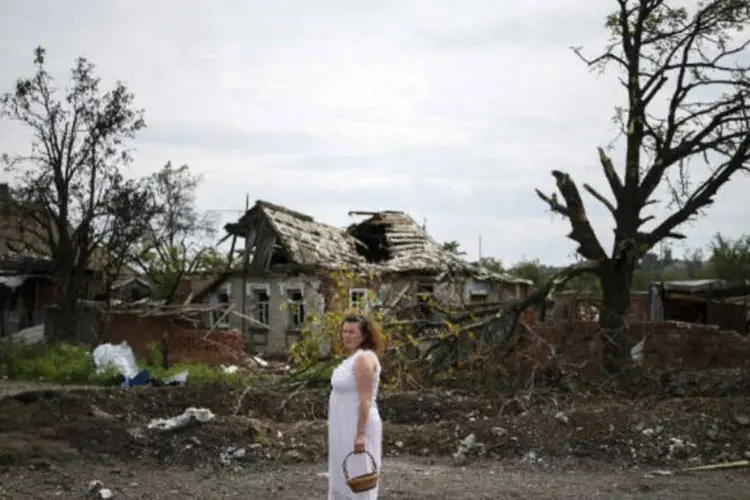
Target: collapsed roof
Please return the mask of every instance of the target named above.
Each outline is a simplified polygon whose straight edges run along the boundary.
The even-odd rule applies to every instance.
[[[226,231],[230,234],[245,238],[247,247],[256,249],[254,259],[262,258],[269,264],[285,261],[298,264],[327,267],[358,266],[365,264],[365,260],[356,250],[358,243],[356,239],[341,229],[318,222],[308,215],[268,202],[260,200],[235,223],[225,225]],[[266,251],[265,244],[274,244],[273,251]],[[275,241],[269,242],[268,236],[275,236]]]
[[[464,260],[459,256],[446,250],[439,244],[412,218],[407,213],[396,211],[366,212],[351,212],[350,215],[363,215],[367,218],[344,229],[325,224],[314,220],[311,216],[265,201],[260,200],[236,222],[225,226],[226,231],[231,235],[246,238],[247,247],[253,249],[254,264],[269,267],[275,264],[290,263],[331,269],[345,267],[384,273],[419,272],[436,274],[447,273],[464,273],[485,280],[491,279],[513,283],[532,283],[527,280],[490,272]]]

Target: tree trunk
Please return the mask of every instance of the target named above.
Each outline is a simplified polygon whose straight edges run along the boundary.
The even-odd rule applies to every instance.
[[[614,374],[622,370],[629,358],[629,350],[626,317],[630,308],[632,279],[634,268],[633,264],[625,261],[609,262],[600,275],[602,292],[602,305],[600,309],[599,321],[602,337],[603,361],[603,367],[607,373]]]
[[[75,342],[77,336],[76,331],[77,299],[76,295],[71,293],[71,287],[64,283],[58,286],[58,297],[56,303],[55,318],[51,324],[52,330],[47,334],[49,342],[53,343],[62,342]]]
[[[63,264],[57,269],[56,276],[57,287],[56,314],[52,330],[48,335],[50,342],[71,342],[75,343],[77,340],[77,322],[78,300],[80,296],[81,288],[81,283],[73,266]]]

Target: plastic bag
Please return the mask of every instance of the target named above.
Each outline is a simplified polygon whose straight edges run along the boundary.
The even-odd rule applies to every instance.
[[[140,372],[132,349],[126,341],[124,341],[118,345],[114,345],[110,343],[101,344],[93,350],[92,355],[98,373],[100,373],[109,367],[114,367],[127,379],[133,378]]]

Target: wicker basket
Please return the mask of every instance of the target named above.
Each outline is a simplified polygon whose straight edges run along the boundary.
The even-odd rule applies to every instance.
[[[350,452],[345,458],[342,464],[343,473],[350,489],[355,493],[359,493],[371,490],[377,486],[379,474],[378,471],[378,467],[375,459],[371,453],[367,451],[364,451],[370,459],[372,465],[373,471],[365,474],[350,478],[347,465],[347,462],[350,457],[356,453]]]

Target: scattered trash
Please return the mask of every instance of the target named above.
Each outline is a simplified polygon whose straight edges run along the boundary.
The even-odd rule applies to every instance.
[[[219,460],[222,465],[227,465],[233,460],[241,460],[247,456],[247,450],[244,448],[239,448],[232,446],[226,448],[222,453],[221,451]]]
[[[147,425],[148,429],[155,429],[163,431],[169,431],[183,428],[196,423],[205,423],[216,417],[209,409],[202,408],[200,409],[191,407],[185,410],[182,414],[175,417],[164,419],[154,419]]]
[[[475,434],[472,433],[462,440],[459,443],[457,450],[453,455],[455,462],[459,465],[465,463],[467,458],[468,453],[471,451],[477,446]]]
[[[569,424],[569,418],[566,414],[562,412],[558,412],[555,416],[555,420],[556,419],[564,424]]]
[[[183,371],[178,373],[162,381],[164,385],[184,385],[187,381],[188,375],[189,373],[187,369]],[[152,380],[152,382],[157,382],[153,385],[159,385],[157,381]]]
[[[265,367],[264,368],[269,366],[269,363],[261,358],[256,356],[252,356],[252,360],[256,363],[261,367]],[[288,367],[289,366],[285,367],[288,368]]]
[[[159,386],[172,385],[184,385],[187,380],[188,374],[187,370],[178,373],[164,380],[153,379],[148,370],[140,370],[137,364],[133,350],[126,341],[116,345],[109,343],[101,344],[92,351],[92,355],[98,373],[101,373],[108,368],[113,367],[123,376],[123,381],[122,386],[129,387],[147,385]]]
[[[694,443],[688,442],[682,439],[676,438],[670,438],[670,442],[666,458],[669,460],[686,456],[690,449],[694,449],[697,447]]]
[[[537,457],[537,455],[534,451],[530,451],[526,453],[525,453],[521,460],[522,463],[532,463],[532,464],[543,461],[541,459]]]
[[[98,373],[101,373],[110,367],[115,367],[118,371],[126,380],[134,378],[138,375],[140,371],[138,366],[132,349],[126,341],[124,341],[118,345],[107,343],[98,345],[92,352],[92,356]]]
[[[13,342],[20,342],[31,345],[41,343],[45,340],[44,333],[44,323],[43,323],[20,330],[9,337]]]
[[[109,489],[104,487],[103,483],[99,480],[94,480],[89,483],[89,492],[96,495],[96,498],[103,500],[108,500],[113,498],[114,496],[113,492]]]
[[[672,476],[673,474],[674,473],[668,470],[658,469],[644,475],[649,478],[650,478],[658,476]]]
[[[631,354],[631,358],[635,365],[641,365],[644,359],[644,352],[646,337],[645,337],[633,347],[630,352]]]
[[[110,489],[106,488],[102,488],[98,493],[100,499],[103,500],[108,500],[113,498],[114,496],[113,492]]]
[[[499,437],[503,436],[508,433],[507,429],[497,426],[496,427],[492,427],[491,432],[495,435]]]

